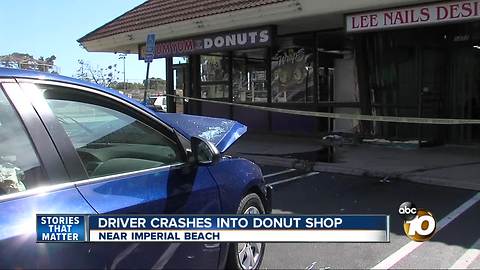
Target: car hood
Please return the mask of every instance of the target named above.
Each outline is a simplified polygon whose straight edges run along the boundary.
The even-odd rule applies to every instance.
[[[170,126],[179,132],[188,139],[195,137],[199,137],[212,143],[217,147],[220,152],[224,152],[241,136],[247,131],[247,127],[244,125],[236,121],[226,119],[209,117],[193,115],[172,113],[156,113],[157,117]]]

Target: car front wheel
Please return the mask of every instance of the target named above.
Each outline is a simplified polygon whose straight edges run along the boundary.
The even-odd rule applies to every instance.
[[[227,269],[237,269],[241,270],[254,269],[258,269],[260,266],[263,258],[265,247],[265,243],[231,243],[227,263]],[[243,198],[240,203],[237,212],[239,214],[266,214],[261,200],[259,196],[254,193],[250,193]]]

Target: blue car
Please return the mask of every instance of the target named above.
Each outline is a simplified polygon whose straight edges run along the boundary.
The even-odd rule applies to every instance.
[[[113,90],[83,81],[51,74],[20,70],[0,68],[0,268],[30,269],[35,268],[60,268],[145,269],[149,268],[213,269],[217,268],[254,269],[260,266],[265,247],[262,243],[35,243],[35,217],[36,213],[49,214],[261,214],[271,212],[271,191],[265,184],[260,168],[249,160],[222,155],[247,129],[244,125],[230,120],[179,114],[157,113]]]

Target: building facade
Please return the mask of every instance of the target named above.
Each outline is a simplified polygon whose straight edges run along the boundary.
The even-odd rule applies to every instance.
[[[167,93],[218,101],[306,111],[413,117],[480,119],[480,1],[432,1],[358,0],[352,1],[314,0],[298,0],[178,1],[160,0],[146,2],[81,38],[79,42],[89,51],[138,53],[140,61],[145,55],[145,40],[148,33],[156,33],[155,58],[166,58]],[[358,133],[362,136],[401,140],[418,140],[427,144],[457,143],[464,144],[480,142],[480,127],[473,125],[420,125],[319,118],[250,109],[222,104],[169,99],[169,111],[231,118],[246,124],[252,131],[319,135],[334,132]]]

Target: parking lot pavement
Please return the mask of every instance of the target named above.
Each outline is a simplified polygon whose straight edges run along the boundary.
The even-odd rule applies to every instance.
[[[297,178],[302,177],[311,173],[313,172],[309,171],[306,171],[289,168],[278,167],[278,166],[261,165],[261,168],[265,178],[266,182],[271,185],[273,184],[274,186],[286,180],[291,180],[289,179],[296,178],[293,180],[297,180]]]
[[[378,178],[353,176],[325,173],[310,174],[300,171],[286,171],[286,168],[262,166],[265,175],[275,174],[266,178],[267,182],[274,184],[273,201],[274,213],[283,214],[391,214],[391,243],[268,243],[262,268],[267,269],[293,269],[355,268],[372,268],[387,257],[392,261],[392,268],[449,268],[470,249],[476,240],[480,238],[480,202],[473,201],[472,206],[458,208],[478,194],[473,191],[392,180],[382,181]],[[411,242],[404,234],[401,220],[397,213],[399,205],[405,201],[413,201],[417,207],[429,209],[434,215],[438,223],[446,224],[432,239],[407,252],[402,247]],[[478,257],[468,267],[479,267]],[[293,181],[284,181],[293,178]]]

